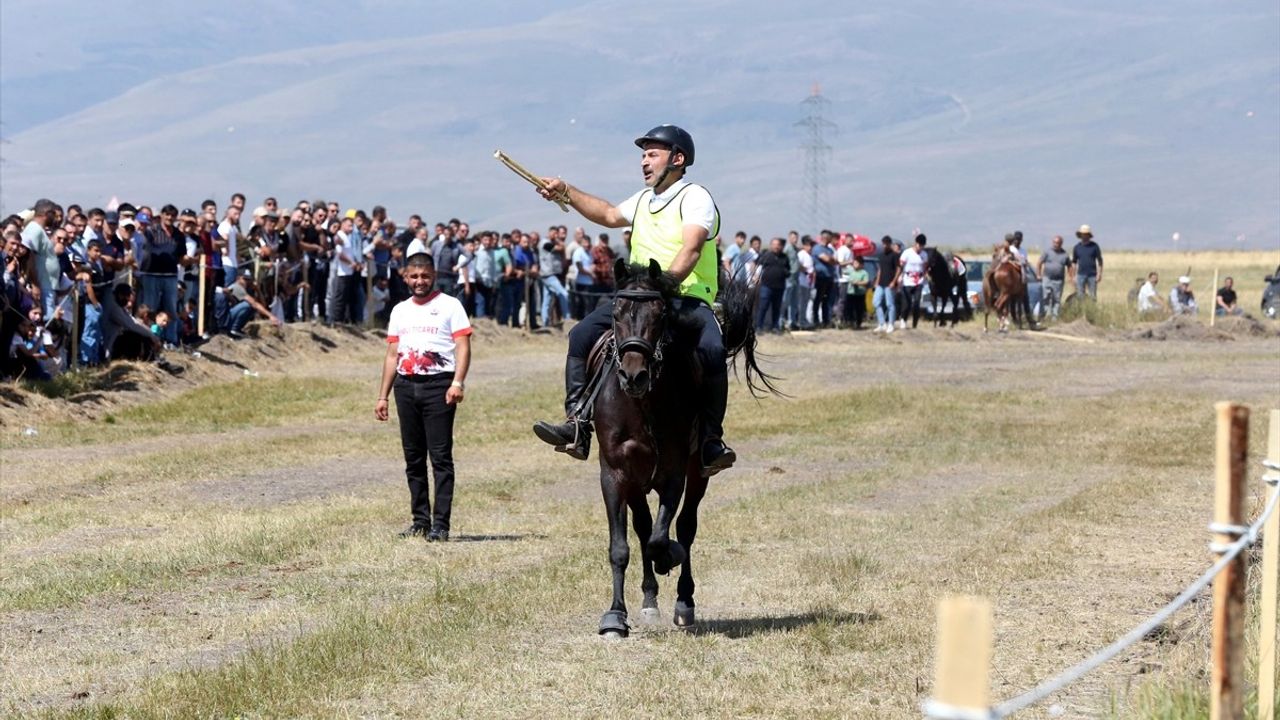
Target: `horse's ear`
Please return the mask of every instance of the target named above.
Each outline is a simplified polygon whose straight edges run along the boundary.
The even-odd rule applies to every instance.
[[[622,258],[618,258],[615,262],[614,269],[615,281],[619,286],[625,283],[628,278],[629,270],[627,263]]]
[[[648,269],[649,278],[655,281],[661,277],[662,269],[656,259],[650,259]]]

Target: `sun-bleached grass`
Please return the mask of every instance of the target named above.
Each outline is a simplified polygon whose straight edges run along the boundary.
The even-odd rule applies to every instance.
[[[388,470],[386,492],[306,494],[272,506],[218,504],[189,491],[178,508],[157,501],[194,483],[236,483],[238,470],[210,455],[182,455],[172,466],[142,455],[147,472],[130,477],[118,466],[84,498],[39,491],[5,510],[5,560],[18,559],[23,577],[3,614],[6,710],[58,717],[659,717],[914,717],[930,683],[934,603],[941,594],[979,591],[997,601],[996,696],[1010,695],[1093,651],[1160,604],[1205,562],[1203,525],[1211,507],[1211,393],[1196,382],[1226,358],[1250,360],[1276,346],[1235,342],[1210,354],[1174,347],[1154,357],[1119,343],[1047,350],[1002,342],[929,344],[843,343],[828,334],[813,342],[769,345],[795,399],[750,402],[736,385],[727,430],[743,461],[711,484],[694,553],[702,628],[691,634],[668,629],[675,578],[660,578],[663,625],[614,644],[595,638],[595,623],[608,602],[607,551],[594,464],[574,463],[526,440],[528,421],[557,409],[558,377],[544,372],[489,400],[479,385],[459,416],[459,488],[454,533],[499,539],[434,545],[393,540],[405,510],[394,427],[353,434],[322,427],[316,435],[235,445],[243,467],[291,461],[303,474],[323,465],[382,463]],[[1095,717],[1136,691],[1127,666],[1116,663],[1067,694],[1068,717]],[[21,554],[71,533],[82,511],[101,529],[146,523],[161,532],[51,554],[67,562],[38,562]],[[9,631],[37,622],[86,628],[62,647]],[[1193,679],[1200,666],[1192,661],[1154,676],[1171,687]],[[1077,366],[1086,377],[1111,383],[1080,394],[1063,392]],[[341,388],[334,402],[367,411],[362,387]],[[155,607],[192,607],[202,615],[147,621]],[[639,606],[638,554],[633,537],[628,602]],[[996,369],[1019,351],[1027,364],[1014,372]],[[120,632],[139,638],[144,658],[115,638]],[[1166,650],[1148,645],[1141,652],[1161,658]]]

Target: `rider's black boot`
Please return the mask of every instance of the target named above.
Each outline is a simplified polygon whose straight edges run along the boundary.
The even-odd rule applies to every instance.
[[[709,477],[732,466],[736,460],[736,454],[723,441],[723,420],[727,407],[728,383],[727,373],[707,378],[704,387],[703,409],[702,418],[704,439],[701,450],[701,455],[703,468],[702,473],[704,477]]]
[[[569,356],[566,362],[565,376],[566,392],[566,421],[558,424],[539,421],[534,424],[533,431],[538,438],[549,444],[556,446],[556,450],[580,460],[586,460],[589,455],[592,430],[589,417],[590,409],[577,407],[585,391],[587,382],[587,360]]]

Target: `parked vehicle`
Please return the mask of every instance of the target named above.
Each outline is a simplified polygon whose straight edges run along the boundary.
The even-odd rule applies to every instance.
[[[1271,319],[1277,319],[1280,315],[1280,266],[1278,266],[1275,273],[1264,278],[1266,285],[1263,291],[1261,303],[1261,311],[1264,317]]]

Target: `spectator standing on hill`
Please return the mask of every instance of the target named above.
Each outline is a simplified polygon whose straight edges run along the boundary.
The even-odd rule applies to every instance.
[[[814,291],[812,315],[814,324],[821,328],[831,327],[831,314],[835,300],[834,291],[836,285],[835,281],[838,269],[834,251],[831,244],[832,231],[822,230],[811,250],[814,269]]]
[[[577,272],[574,281],[574,301],[573,316],[575,320],[582,320],[595,306],[596,297],[595,276],[595,269],[589,245],[589,237],[584,234],[575,234],[576,248],[574,248],[571,260]]]
[[[1234,282],[1232,277],[1226,277],[1224,281],[1223,287],[1217,290],[1215,298],[1215,315],[1220,316],[1232,315],[1237,316],[1243,314],[1243,310],[1237,306],[1237,294],[1234,288]]]
[[[1043,293],[1043,305],[1045,314],[1055,320],[1059,319],[1062,299],[1068,270],[1072,265],[1071,257],[1063,247],[1063,238],[1055,235],[1049,247],[1041,255],[1037,264],[1038,273],[1042,279]]]
[[[499,271],[496,261],[496,238],[494,232],[481,232],[480,243],[474,254],[473,264],[473,277],[476,312],[476,317],[492,317],[496,315],[496,300],[499,284]]]
[[[737,231],[731,242],[727,243],[721,254],[721,260],[724,270],[731,277],[736,277],[736,273],[740,264],[738,258],[745,248],[747,240],[746,232],[741,231]]]
[[[925,279],[927,237],[922,234],[917,234],[912,247],[905,249],[902,253],[898,263],[901,267],[901,279],[904,301],[901,326],[905,328],[905,319],[911,315],[911,326],[914,330],[918,325]]]
[[[867,290],[870,283],[870,278],[861,258],[853,257],[850,264],[846,266],[843,272],[844,279],[845,297],[843,307],[843,319],[846,326],[855,330],[860,330],[864,321],[866,312],[865,303]]]
[[[591,251],[594,282],[597,292],[604,293],[610,293],[614,291],[615,285],[613,270],[616,258],[609,243],[609,237],[607,233],[601,233]],[[594,301],[591,307],[594,308]]]
[[[34,289],[33,294],[49,317],[53,314],[55,302],[55,288],[62,269],[49,233],[62,225],[63,209],[52,201],[47,199],[40,199],[35,203],[33,216],[22,231],[22,244],[29,250],[33,257],[29,275]]]
[[[1090,225],[1081,225],[1076,234],[1079,240],[1072,250],[1071,262],[1075,269],[1076,287],[1077,293],[1087,296],[1096,301],[1097,297],[1097,286],[1102,281],[1103,269],[1103,259],[1101,249],[1094,240]]]
[[[542,326],[549,326],[553,320],[551,316],[552,303],[555,302],[559,310],[559,316],[561,320],[569,315],[569,297],[560,277],[565,271],[565,246],[558,232],[558,228],[549,228],[547,238],[536,245],[539,277],[541,281],[541,294],[540,317]]]
[[[224,284],[235,283],[240,261],[238,254],[239,250],[240,230],[239,225],[242,208],[234,205],[228,207],[222,222],[217,226],[216,239],[218,247],[222,252],[222,263],[224,270]]]
[[[878,323],[876,332],[893,333],[896,312],[894,295],[902,272],[899,262],[899,255],[895,250],[895,244],[892,238],[887,235],[882,238],[882,247],[874,286],[873,303]]]
[[[1175,315],[1195,315],[1199,310],[1192,290],[1190,286],[1191,280],[1190,276],[1179,276],[1177,285],[1170,291],[1169,300],[1170,311]]]
[[[789,273],[783,301],[784,311],[786,319],[783,327],[798,328],[801,311],[798,300],[799,277],[801,270],[799,262],[800,236],[795,230],[788,232],[787,241],[783,249],[789,261]]]
[[[814,261],[812,257],[813,239],[806,235],[801,239],[801,246],[797,253],[797,259],[800,269],[797,279],[796,295],[797,315],[793,320],[791,330],[812,329],[813,324],[805,314],[810,311],[810,304],[814,287],[815,275]]]
[[[144,242],[140,266],[143,303],[158,313],[163,312],[172,317],[177,315],[179,301],[177,291],[179,267],[186,262],[186,238],[180,239],[174,224],[177,214],[177,208],[166,204],[160,211],[160,221],[144,231]],[[177,345],[177,323],[171,323],[164,329],[162,340],[172,345]]]
[[[457,299],[432,290],[435,281],[432,257],[421,252],[406,259],[405,278],[413,294],[411,298],[398,304],[392,311],[388,327],[388,348],[383,366],[380,390],[374,410],[376,420],[389,420],[388,398],[391,392],[395,394],[410,501],[412,524],[399,534],[403,537],[424,537],[430,541],[448,541],[451,524],[451,509],[454,484],[453,429],[457,406],[464,400],[465,382],[470,362],[471,324]],[[432,513],[427,465],[429,458],[435,487],[435,507]]]
[[[769,249],[760,255],[758,260],[760,297],[759,295],[756,325],[757,330],[762,331],[781,332],[783,325],[783,302],[786,286],[790,273],[790,263],[785,255],[783,238],[772,238]]]

